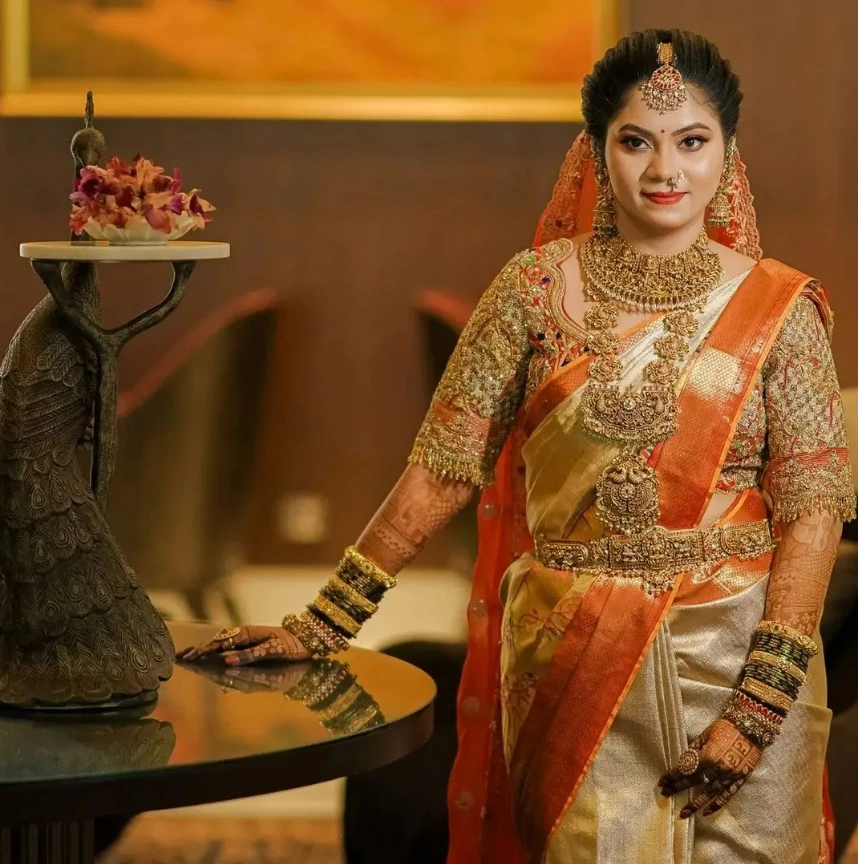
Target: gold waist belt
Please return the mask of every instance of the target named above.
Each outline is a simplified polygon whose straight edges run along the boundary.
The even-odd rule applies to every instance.
[[[634,578],[641,581],[648,594],[658,594],[670,588],[676,575],[709,564],[716,564],[734,556],[746,560],[761,556],[774,548],[769,521],[760,521],[709,529],[668,530],[658,526],[645,533],[628,535],[616,535],[585,541],[552,541],[539,536],[536,540],[536,558],[545,566],[559,570],[596,571],[609,576]]]

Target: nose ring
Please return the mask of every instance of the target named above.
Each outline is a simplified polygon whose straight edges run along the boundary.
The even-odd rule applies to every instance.
[[[676,176],[667,179],[667,184],[671,189],[672,191],[676,191],[676,188],[684,181],[685,177],[684,172],[680,170]]]

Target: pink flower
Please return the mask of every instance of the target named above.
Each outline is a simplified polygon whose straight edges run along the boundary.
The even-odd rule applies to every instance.
[[[168,233],[172,227],[169,213],[159,209],[147,208],[145,215],[146,220],[153,229]]]
[[[163,174],[153,176],[151,183],[153,191],[159,193],[168,190],[172,191],[173,182],[172,178]]]
[[[109,158],[106,169],[101,169],[117,177],[126,176],[132,176],[132,166],[120,158],[116,156]]]
[[[134,196],[132,188],[129,186],[123,186],[116,194],[114,199],[116,207],[131,207],[133,204]]]

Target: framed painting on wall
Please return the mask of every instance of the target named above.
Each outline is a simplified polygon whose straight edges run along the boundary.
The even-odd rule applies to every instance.
[[[445,0],[3,0],[1,114],[21,116],[79,116],[84,92],[94,89],[98,116],[141,116],[407,120],[580,120],[580,85],[588,70],[619,34],[619,0]]]

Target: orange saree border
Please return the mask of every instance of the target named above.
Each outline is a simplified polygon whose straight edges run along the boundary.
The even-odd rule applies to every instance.
[[[537,688],[536,695],[518,737],[510,770],[517,830],[525,849],[527,864],[540,864],[549,840],[571,805],[641,665],[647,651],[671,605],[682,580],[677,580],[672,590],[653,600],[646,599],[638,586],[613,580],[598,580],[585,595]],[[570,734],[569,719],[575,717],[574,732]]]
[[[750,274],[727,306],[689,371],[689,380],[710,351],[728,355],[738,363],[726,405],[694,387],[685,386],[679,400],[678,432],[656,452],[650,464],[657,466],[662,490],[669,489],[673,494],[662,495],[661,523],[675,529],[689,528],[697,525],[706,510],[719,478],[719,471],[730,446],[745,403],[781,326],[793,303],[811,278],[776,261],[765,259]],[[701,447],[700,441],[717,442],[720,446]]]

